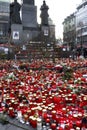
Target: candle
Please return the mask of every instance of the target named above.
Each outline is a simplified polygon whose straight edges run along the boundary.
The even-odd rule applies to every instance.
[[[42,120],[39,118],[37,118],[37,130],[42,130]]]
[[[34,129],[35,128],[37,127],[37,119],[36,118],[32,116],[30,123]]]
[[[45,109],[43,109],[42,114],[43,119],[47,119],[47,110]]]
[[[14,109],[11,107],[9,107],[8,113],[10,117],[15,117]]]
[[[56,120],[56,111],[52,111],[52,119],[55,120]]]
[[[46,120],[46,123],[50,123],[50,119],[48,117]]]
[[[27,123],[29,121],[29,117],[28,114],[24,114],[23,117],[25,122]]]
[[[51,125],[51,129],[54,130],[56,130],[56,123],[52,123]]]

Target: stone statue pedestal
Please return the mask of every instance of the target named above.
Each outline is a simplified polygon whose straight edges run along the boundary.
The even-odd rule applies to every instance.
[[[23,4],[22,7],[22,21],[23,27],[30,28],[37,28],[37,7],[33,5]]]
[[[22,43],[23,39],[23,28],[22,24],[12,24],[11,27],[11,36],[12,40],[11,38],[12,43],[14,43],[18,44]]]
[[[42,31],[44,36],[49,36],[49,26],[47,26],[43,25],[41,28]]]

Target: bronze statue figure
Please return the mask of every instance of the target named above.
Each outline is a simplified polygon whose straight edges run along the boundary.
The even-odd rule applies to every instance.
[[[48,25],[48,16],[49,18],[48,11],[49,7],[47,6],[45,0],[43,2],[43,4],[40,9],[41,11],[41,16],[40,14],[41,20],[41,24],[44,25]]]
[[[10,4],[10,24],[21,24],[20,11],[21,5],[16,1],[18,0],[14,0],[14,2]]]

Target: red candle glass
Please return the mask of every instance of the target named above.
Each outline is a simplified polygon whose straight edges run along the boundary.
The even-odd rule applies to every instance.
[[[47,119],[47,113],[46,109],[43,109],[42,114],[43,119]]]
[[[56,111],[52,111],[52,119],[55,120],[56,120]]]
[[[37,122],[36,118],[33,117],[31,123],[32,127],[35,128],[37,127]]]
[[[46,123],[50,123],[50,119],[48,117],[46,120]]]
[[[52,123],[51,125],[51,129],[54,130],[56,130],[56,123]]]
[[[10,117],[15,117],[14,109],[11,107],[9,107],[8,113]]]

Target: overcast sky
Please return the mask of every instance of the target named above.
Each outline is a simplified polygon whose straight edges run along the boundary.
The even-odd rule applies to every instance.
[[[49,15],[53,21],[53,22],[56,26],[56,37],[62,37],[63,28],[62,23],[66,17],[73,13],[74,12],[75,12],[78,5],[81,4],[82,0],[46,0],[46,2],[49,7],[49,12],[48,10]],[[36,0],[35,3],[37,6],[38,10],[37,14],[38,12],[38,18],[39,20],[40,11],[39,11],[41,6],[43,2],[43,0]]]
[[[49,11],[48,12],[50,17],[53,21],[53,22],[56,26],[56,37],[62,37],[63,28],[62,23],[66,17],[75,12],[77,7],[82,1],[83,0],[45,0],[47,5],[49,6]],[[37,7],[37,11],[38,21],[40,24],[40,12],[41,14],[40,8],[43,2],[43,0],[35,0],[35,4]],[[17,1],[22,1],[20,0],[19,0]]]

